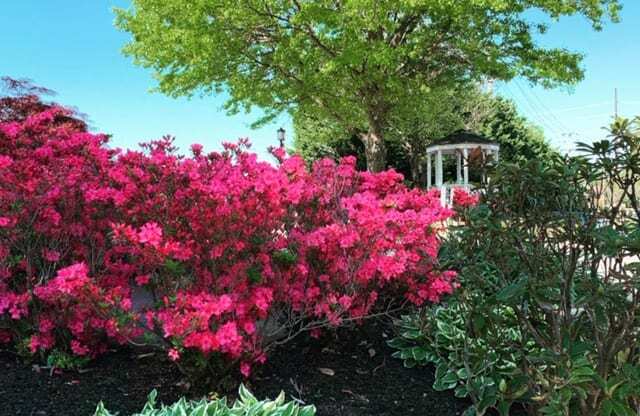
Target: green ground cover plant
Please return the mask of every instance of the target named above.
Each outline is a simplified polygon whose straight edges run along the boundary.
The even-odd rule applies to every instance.
[[[268,400],[258,401],[242,384],[239,389],[239,397],[232,406],[228,405],[226,398],[211,400],[204,399],[197,401],[189,401],[183,398],[170,406],[162,405],[158,406],[156,400],[158,394],[155,390],[150,393],[147,402],[141,412],[132,416],[313,416],[317,413],[314,405],[302,406],[292,401],[286,402],[284,393],[280,394],[275,400]],[[107,410],[102,402],[98,406],[93,416],[116,416]]]

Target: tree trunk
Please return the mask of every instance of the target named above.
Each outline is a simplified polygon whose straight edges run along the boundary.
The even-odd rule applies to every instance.
[[[410,156],[409,160],[413,185],[424,185],[423,171],[422,166],[422,160],[419,155],[418,156],[414,151]]]
[[[364,143],[367,167],[367,170],[371,172],[379,172],[386,169],[387,157],[387,151],[383,135],[383,129],[380,123],[373,116],[374,120],[370,121],[368,132],[361,134],[361,139]]]

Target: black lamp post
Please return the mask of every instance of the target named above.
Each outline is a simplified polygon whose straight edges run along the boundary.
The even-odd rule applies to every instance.
[[[285,128],[284,130],[281,126],[277,131],[277,137],[279,141],[280,145],[280,148],[284,148],[285,136]]]

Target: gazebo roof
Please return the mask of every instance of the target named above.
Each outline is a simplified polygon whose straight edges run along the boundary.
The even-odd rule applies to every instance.
[[[484,137],[478,134],[465,130],[459,130],[448,135],[429,144],[428,148],[443,145],[465,145],[470,144],[485,145],[489,145],[498,146],[499,144]]]

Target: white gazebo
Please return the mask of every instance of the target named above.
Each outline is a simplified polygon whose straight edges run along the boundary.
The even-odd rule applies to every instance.
[[[452,201],[453,195],[452,189],[459,187],[468,190],[472,188],[469,182],[469,176],[470,156],[479,156],[483,164],[489,160],[497,162],[499,157],[499,144],[477,134],[463,130],[459,130],[441,139],[431,143],[426,149],[427,157],[427,184],[430,189],[433,185],[441,190],[441,198],[443,205],[450,205]],[[455,182],[445,182],[443,176],[443,160],[445,156],[454,156],[456,159],[456,178]],[[432,156],[435,156],[435,184],[432,180],[433,169]],[[483,175],[482,181],[487,180]]]

